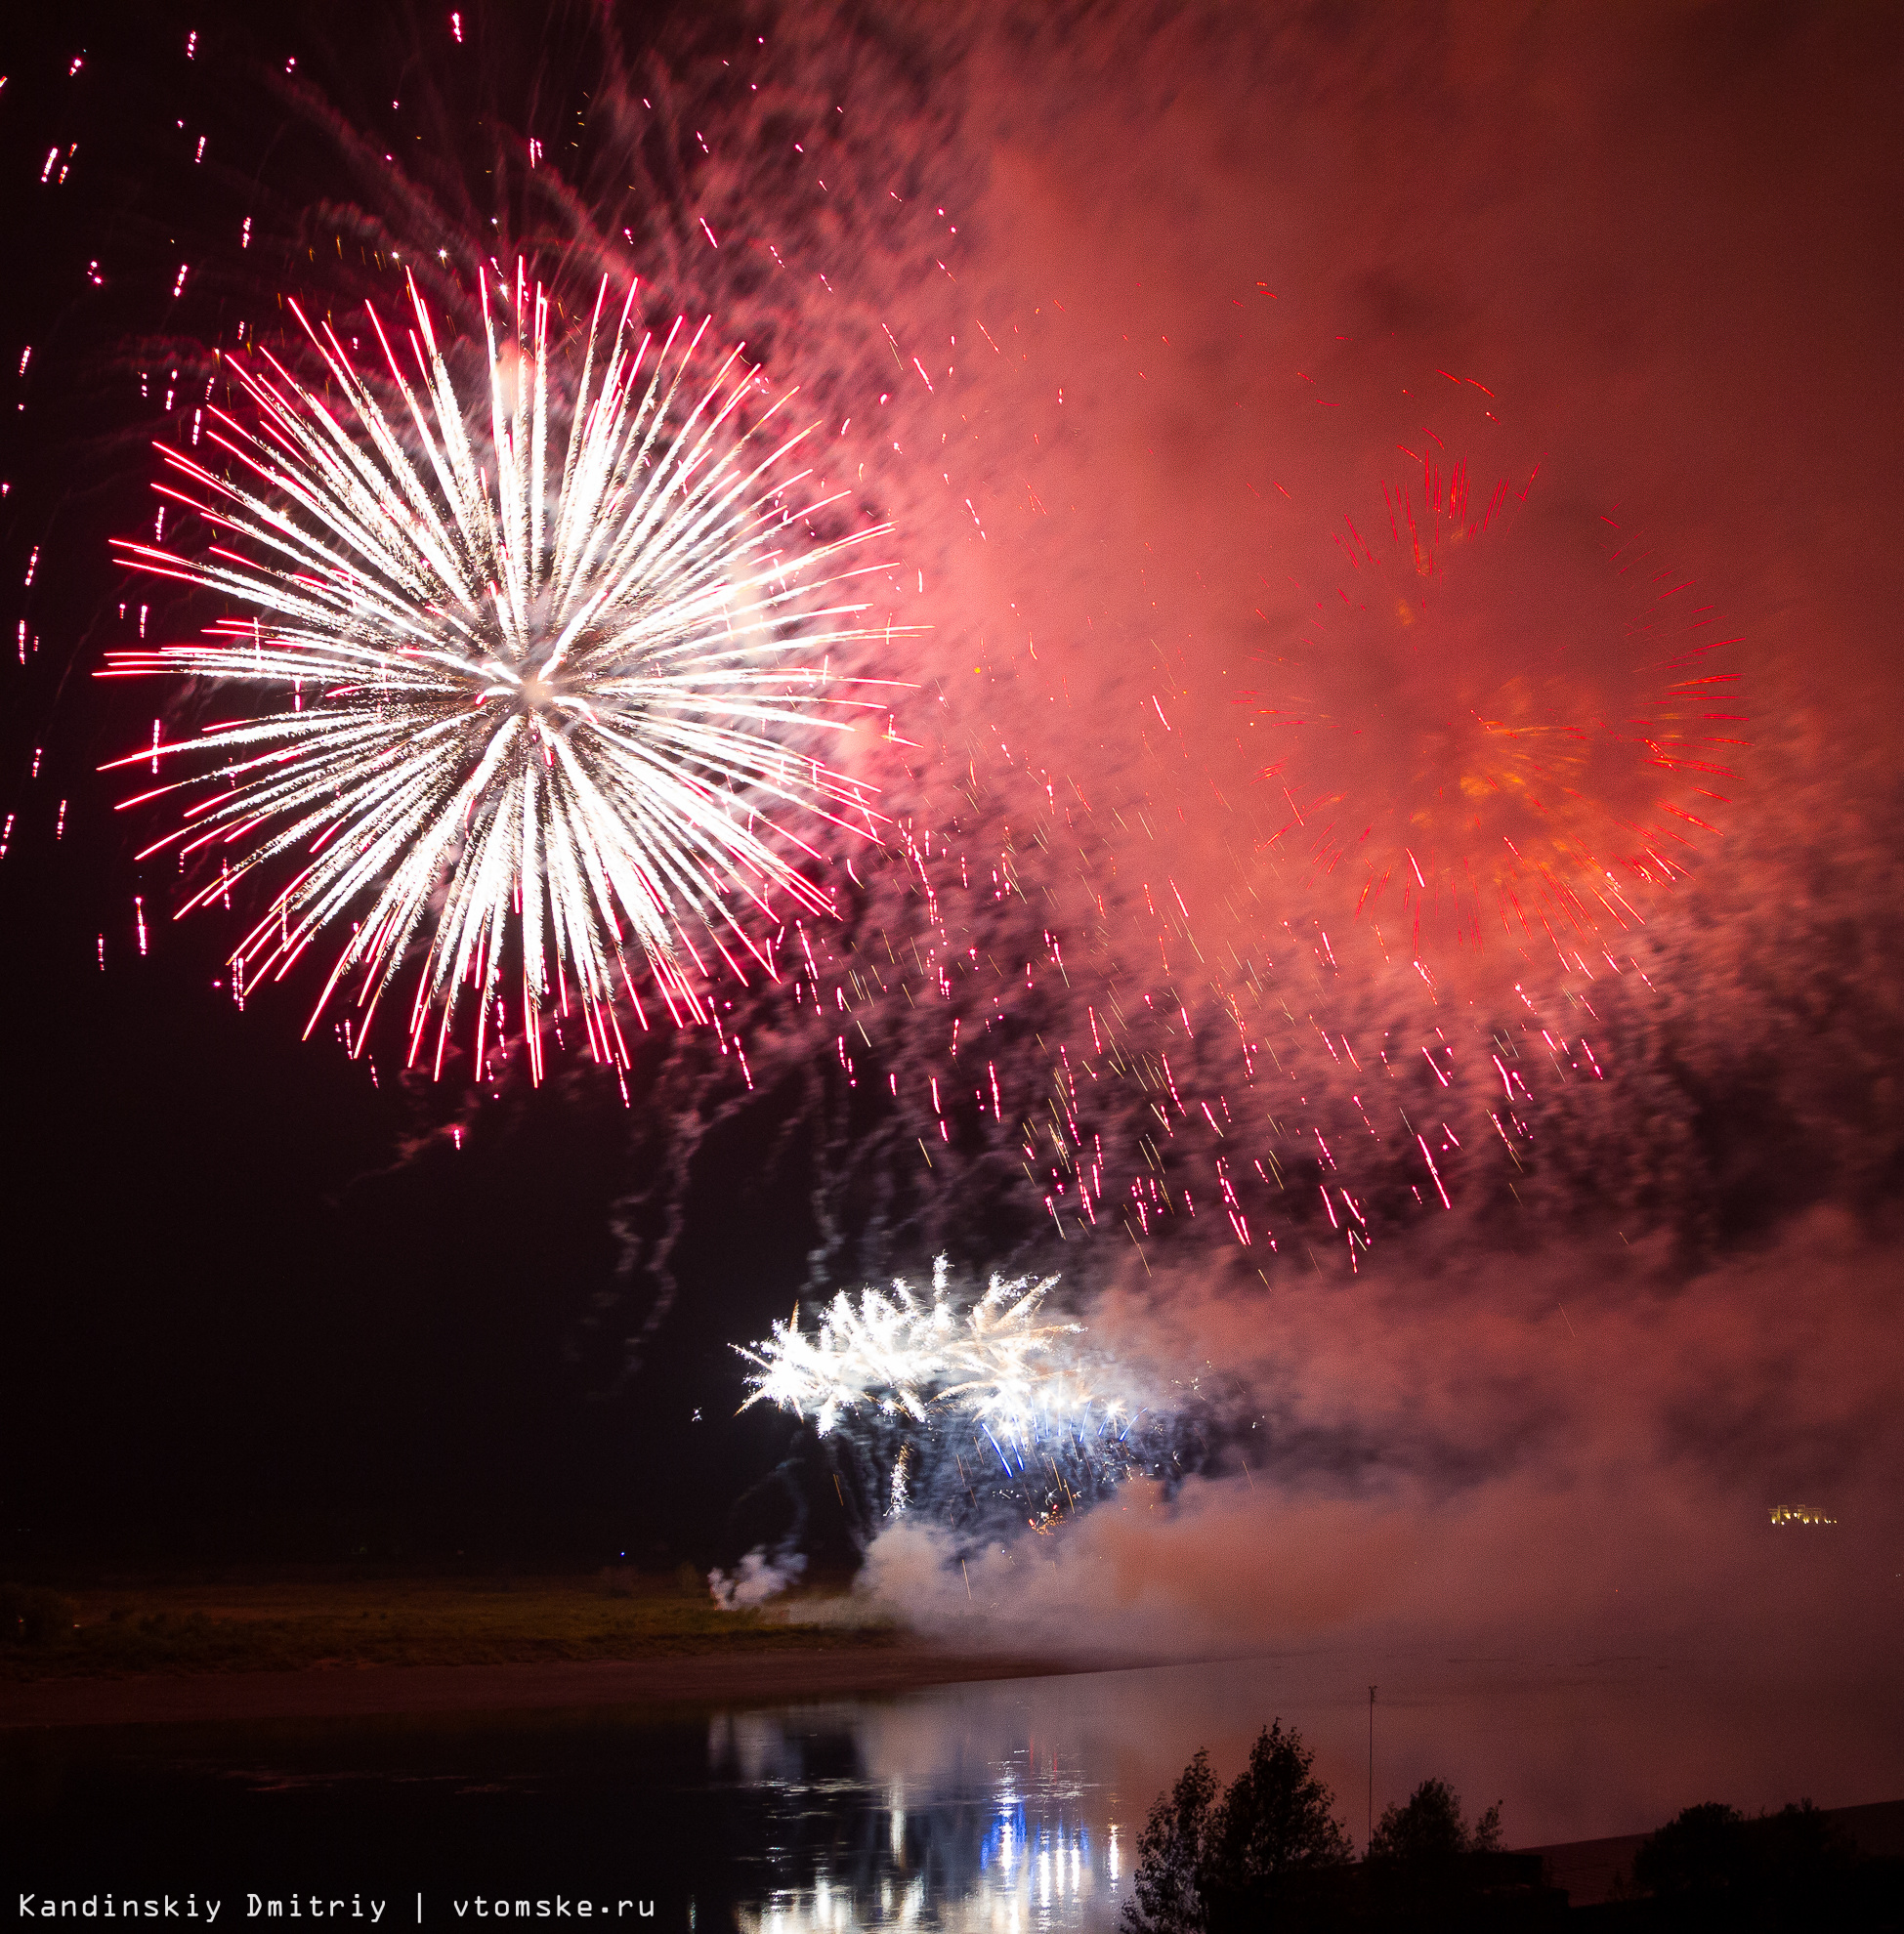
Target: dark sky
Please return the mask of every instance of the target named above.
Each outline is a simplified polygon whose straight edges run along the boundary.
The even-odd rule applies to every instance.
[[[782,1310],[802,1266],[801,1203],[760,1187],[761,1227],[698,1214],[684,1249],[690,1280],[739,1281],[741,1322],[707,1298],[690,1299],[664,1336],[665,1371],[635,1387],[626,1368],[644,1302],[616,1281],[615,1202],[642,1185],[635,1131],[613,1082],[578,1076],[535,1097],[525,1089],[455,1139],[444,1128],[469,1105],[461,1083],[405,1088],[394,1065],[350,1064],[327,1028],[304,1044],[301,995],[239,1015],[226,991],[222,931],[172,928],[167,884],[144,879],[114,802],[132,789],[92,770],[148,732],[154,704],[93,684],[104,650],[135,636],[120,601],[165,603],[111,565],[105,539],[149,522],[153,383],[228,330],[242,294],[271,303],[309,203],[354,188],[322,122],[331,105],[355,117],[416,72],[409,37],[449,38],[444,21],[390,21],[381,10],[309,10],[281,50],[270,22],[198,9],[70,32],[41,17],[7,49],[8,230],[30,269],[7,293],[10,358],[33,345],[8,439],[4,542],[21,576],[36,543],[45,561],[18,604],[38,641],[5,694],[9,808],[19,819],[0,877],[9,994],[22,1017],[4,1159],[15,1260],[7,1275],[5,1536],[18,1564],[77,1559],[470,1554],[526,1561],[726,1551],[733,1500],[773,1464],[785,1431],[764,1418],[733,1427],[739,1366],[726,1346]],[[558,21],[543,44],[501,21],[483,49],[483,73],[511,75],[501,105],[520,119],[529,107],[572,38]],[[464,72],[419,79],[421,106],[472,130],[486,83]],[[301,115],[267,90],[295,52],[314,82]],[[236,241],[247,211],[276,266],[249,280]],[[202,302],[170,305],[180,258],[206,272]],[[79,145],[69,180],[39,183],[54,142]],[[141,952],[136,895],[148,910],[150,953]],[[480,136],[456,162],[481,176]]]
[[[814,1474],[774,1481],[786,1425],[730,1418],[742,1341],[802,1292],[930,1260],[1055,1266],[1134,1360],[1221,1366],[1269,1443],[1248,1485],[1218,1468],[1161,1533],[1108,1517],[1083,1527],[1072,1583],[1121,1637],[1306,1631],[1608,1619],[1643,1574],[1655,1621],[1744,1604],[1741,1644],[1823,1619],[1855,1651],[1894,1613],[1897,1126],[1895,476],[1900,440],[1898,27],[1886,9],[1032,10],[620,19],[618,53],[582,13],[471,9],[460,48],[440,15],[304,11],[297,24],[163,10],[91,33],[41,17],[5,54],[0,141],[10,236],[0,550],[30,661],[6,664],[0,966],[15,1035],[1,1501],[15,1554],[437,1552],[723,1555],[783,1529]],[[217,922],[178,929],[98,766],[144,741],[154,706],[88,676],[131,623],[104,540],[146,525],[158,399],[137,390],[294,288],[345,303],[366,292],[340,239],[365,222],[418,244],[498,219],[590,266],[617,243],[633,180],[647,273],[682,303],[706,301],[858,430],[837,446],[916,568],[909,761],[874,743],[854,752],[895,805],[988,865],[1008,850],[1032,888],[973,942],[1037,981],[998,1024],[996,1059],[1029,1098],[1066,1047],[1123,1174],[1148,1105],[1083,1053],[1110,990],[1183,1014],[1176,1067],[1216,1111],[1244,1097],[1207,1026],[1248,955],[1306,1046],[1296,1105],[1170,1170],[1212,1200],[1211,1163],[1281,1149],[1284,1187],[1249,1181],[1250,1252],[1175,1215],[1158,1238],[1051,1222],[1014,1138],[966,1119],[923,1170],[946,1023],[891,993],[849,1093],[828,1032],[755,1013],[762,1094],[744,1107],[704,1038],[644,1047],[630,1101],[585,1071],[490,1098],[349,1062],[291,987],[230,1002]],[[1512,938],[1412,959],[1281,846],[1238,706],[1340,564],[1329,538],[1423,427],[1544,483],[1503,591],[1483,577],[1468,670],[1494,694],[1524,678],[1563,719],[1604,704],[1608,663],[1553,656],[1591,530],[1637,530],[1731,619],[1754,744],[1679,887],[1653,895],[1590,1023],[1552,957]],[[1333,699],[1389,737],[1297,736],[1312,787],[1404,819],[1439,781],[1439,705],[1391,690],[1355,658]],[[1330,1033],[1459,1060],[1443,1220],[1413,1152],[1330,1044]],[[1513,1150],[1488,1126],[1486,1037],[1565,1041]],[[1760,1570],[1767,1507],[1817,1502],[1846,1521],[1829,1567],[1800,1582]],[[1358,1149],[1346,1178],[1376,1234],[1351,1277],[1311,1130]],[[904,936],[899,868],[867,888],[837,956]],[[489,165],[542,129],[567,197]],[[1491,418],[1434,399],[1438,370],[1487,386]],[[783,151],[823,124],[830,184]],[[596,145],[557,151],[580,101]],[[1590,1032],[1608,1080],[1573,1081]],[[1444,1105],[1419,1068],[1402,1108]],[[690,250],[702,212],[727,247]]]

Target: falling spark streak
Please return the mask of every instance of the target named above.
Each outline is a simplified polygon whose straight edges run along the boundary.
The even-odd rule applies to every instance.
[[[573,386],[550,353],[548,297],[518,269],[514,287],[482,279],[488,422],[473,427],[424,301],[411,283],[410,376],[374,310],[368,315],[387,367],[373,389],[331,331],[289,304],[350,412],[334,409],[269,352],[225,363],[257,412],[252,429],[215,408],[205,435],[232,460],[224,475],[160,445],[186,488],[157,487],[247,551],[214,543],[201,558],[118,539],[131,567],[222,594],[246,609],[193,643],[111,654],[106,676],[197,676],[279,701],[137,758],[210,751],[220,763],[184,786],[209,786],[162,845],[240,850],[179,912],[222,899],[235,876],[285,860],[299,868],[232,955],[247,981],[284,973],[324,927],[351,924],[305,1032],[355,971],[360,1054],[372,1013],[408,957],[422,958],[408,1028],[412,1065],[438,1013],[437,1066],[465,994],[477,1009],[477,1060],[512,956],[533,1073],[540,1074],[540,1022],[576,993],[597,1058],[627,1061],[611,1007],[624,990],[646,1028],[628,954],[638,952],[675,1020],[710,1021],[699,934],[743,982],[742,955],[778,978],[733,903],[766,908],[777,890],[807,915],[832,912],[831,898],[754,829],[757,822],[814,860],[815,847],[765,817],[785,807],[870,834],[870,789],[824,766],[797,739],[851,724],[831,712],[891,702],[839,694],[815,666],[826,648],[888,633],[853,622],[868,606],[819,597],[884,567],[842,568],[841,553],[888,534],[887,525],[822,542],[811,523],[833,499],[807,500],[793,460],[807,431],[784,431],[763,376],[734,348],[698,391],[685,387],[708,327],[675,322],[661,345],[630,325],[635,290],[607,332],[599,293]]]

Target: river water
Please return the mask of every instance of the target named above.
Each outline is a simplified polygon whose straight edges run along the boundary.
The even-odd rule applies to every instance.
[[[1430,1773],[1449,1778],[1473,1808],[1502,1799],[1507,1840],[1522,1845],[1643,1829],[1700,1798],[1756,1808],[1802,1796],[1833,1806],[1904,1794],[1904,1690],[1658,1655],[1557,1661],[1387,1657],[1376,1663],[1324,1654],[952,1686],[892,1698],[657,1714],[613,1710],[60,1730],[0,1735],[6,1886],[108,1909],[135,1900],[222,1903],[222,1925],[339,1917],[407,1927],[498,1918],[597,1919],[681,1929],[1107,1930],[1117,1923],[1148,1806],[1201,1745],[1223,1776],[1237,1770],[1258,1726],[1277,1715],[1300,1728],[1358,1845],[1370,1815]],[[1375,1676],[1373,1782],[1370,1769],[1370,1676]]]

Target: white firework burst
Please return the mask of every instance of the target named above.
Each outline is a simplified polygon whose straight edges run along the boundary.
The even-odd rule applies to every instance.
[[[844,1451],[859,1510],[867,1522],[923,1511],[963,1541],[979,1541],[1025,1525],[1043,1535],[1140,1473],[1171,1486],[1202,1462],[1204,1403],[1195,1383],[1140,1392],[1138,1379],[1089,1340],[1082,1324],[1046,1320],[1043,1303],[1059,1279],[993,1279],[978,1298],[952,1288],[944,1256],[937,1259],[929,1298],[898,1280],[889,1288],[837,1294],[811,1328],[802,1325],[799,1309],[764,1342],[738,1352],[754,1366],[744,1406],[774,1404],[806,1420]]]
[[[1042,1302],[1059,1278],[1004,1280],[994,1275],[984,1295],[963,1309],[950,1287],[948,1258],[936,1261],[930,1302],[897,1279],[889,1291],[863,1288],[857,1302],[844,1291],[836,1295],[812,1330],[801,1327],[797,1308],[790,1322],[774,1324],[771,1341],[739,1352],[757,1367],[747,1379],[749,1404],[772,1403],[812,1421],[823,1436],[859,1413],[924,1423],[955,1413],[1016,1436],[1036,1418],[1118,1415],[1120,1404],[1098,1387],[1075,1339],[1084,1334],[1079,1324],[1040,1322]]]
[[[160,491],[233,538],[196,557],[122,542],[130,565],[222,594],[241,609],[191,643],[112,654],[106,675],[191,675],[262,701],[191,738],[143,751],[215,754],[181,827],[146,851],[222,849],[225,862],[179,912],[228,894],[233,877],[280,861],[296,870],[233,954],[234,984],[286,972],[323,928],[351,923],[311,1023],[354,969],[359,977],[357,1044],[405,960],[421,957],[408,1032],[413,1063],[438,1013],[437,1069],[460,1001],[477,1006],[477,1064],[519,972],[524,1035],[539,1078],[543,1020],[579,1008],[597,1058],[626,1065],[614,1003],[623,991],[646,1026],[632,968],[643,958],[676,1019],[709,1019],[707,946],[743,979],[742,953],[773,975],[774,897],[794,912],[829,911],[829,896],[796,867],[818,849],[771,817],[785,808],[870,834],[870,793],[805,751],[815,728],[846,729],[868,682],[828,676],[829,651],[875,632],[838,586],[884,566],[842,567],[839,555],[888,526],[824,542],[812,523],[835,498],[810,498],[783,406],[738,346],[698,387],[688,380],[708,327],[676,323],[660,345],[631,322],[635,292],[605,333],[602,287],[573,380],[551,357],[549,299],[519,271],[514,289],[483,281],[488,421],[467,417],[428,311],[412,283],[411,380],[375,312],[369,315],[388,371],[371,386],[327,324],[316,330],[292,304],[345,406],[335,409],[270,354],[226,364],[256,412],[253,428],[213,410],[208,439],[233,460],[225,476],[161,445],[184,485]]]

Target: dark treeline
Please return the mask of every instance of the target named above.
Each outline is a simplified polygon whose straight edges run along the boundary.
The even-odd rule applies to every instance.
[[[1260,1734],[1239,1778],[1221,1792],[1202,1749],[1149,1813],[1124,1920],[1131,1934],[1242,1934],[1262,1930],[1524,1930],[1585,1925],[1652,1930],[1904,1930],[1904,1862],[1864,1858],[1809,1801],[1751,1820],[1721,1803],[1690,1807],[1645,1839],[1619,1899],[1572,1911],[1565,1891],[1547,1884],[1541,1856],[1503,1851],[1498,1804],[1468,1823],[1459,1796],[1440,1779],[1425,1780],[1403,1805],[1387,1807],[1359,1862],[1299,1733],[1277,1720]]]

